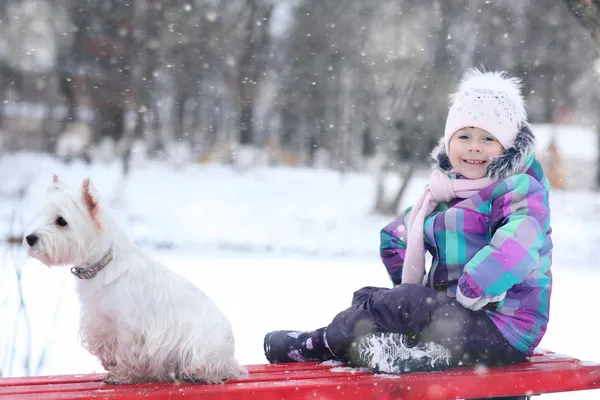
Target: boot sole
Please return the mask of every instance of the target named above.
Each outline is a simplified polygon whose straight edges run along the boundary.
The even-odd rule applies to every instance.
[[[366,336],[360,340],[357,346],[357,355],[363,365],[374,370],[374,372],[394,374],[413,372],[436,371],[447,369],[450,365],[450,351],[439,344],[433,343],[420,343],[413,347],[408,347],[404,344],[403,339],[401,334],[393,333],[374,333]]]

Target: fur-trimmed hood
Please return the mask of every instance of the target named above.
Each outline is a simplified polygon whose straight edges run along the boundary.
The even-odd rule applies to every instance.
[[[535,148],[535,137],[528,124],[524,123],[517,134],[512,146],[506,149],[503,155],[495,159],[488,165],[486,176],[488,178],[501,180],[520,173],[524,173],[528,168],[528,158],[534,154]],[[431,155],[434,160],[433,168],[437,168],[447,173],[451,172],[452,168],[448,155],[446,151],[444,138],[441,138]]]

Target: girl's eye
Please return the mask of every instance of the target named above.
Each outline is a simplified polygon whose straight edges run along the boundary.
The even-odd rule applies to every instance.
[[[62,217],[60,216],[56,219],[55,223],[60,226],[63,227],[67,225],[67,221]]]
[[[492,142],[495,141],[495,138],[490,137],[486,137],[485,136],[484,141],[488,141]]]
[[[466,135],[460,135],[458,138],[458,139],[463,140],[467,140],[468,138],[468,136]]]

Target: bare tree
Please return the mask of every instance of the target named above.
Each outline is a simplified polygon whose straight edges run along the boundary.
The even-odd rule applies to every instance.
[[[598,49],[600,49],[600,0],[564,0],[573,14],[587,31],[593,39]],[[596,189],[600,191],[600,123],[597,122],[596,127],[599,138],[597,141],[598,149],[598,160],[596,170]]]
[[[425,127],[427,120],[435,120],[436,110],[428,103],[432,97],[423,96],[428,87],[435,87],[429,75],[436,58],[436,50],[446,38],[439,38],[444,18],[440,4],[436,3],[434,7],[409,1],[388,3],[385,9],[379,9],[379,16],[373,20],[371,32],[370,59],[374,61],[372,69],[376,94],[373,109],[378,117],[373,126],[378,130],[379,144],[383,158],[376,180],[377,189],[374,205],[374,211],[379,213],[393,215],[397,214],[399,205],[419,163],[423,161],[423,155],[427,153],[428,143],[427,138],[435,129],[430,132]],[[401,184],[390,198],[386,183],[389,173],[399,177]],[[400,147],[404,143],[409,149],[403,151]],[[387,14],[388,6],[394,11]]]
[[[246,0],[246,9],[241,21],[244,25],[241,44],[241,56],[238,61],[237,87],[241,109],[239,126],[240,132],[240,143],[244,145],[255,144],[254,127],[255,104],[257,96],[256,91],[265,72],[269,41],[269,26],[273,5],[265,0]]]
[[[48,0],[10,1],[0,4],[0,48],[17,49],[34,31],[13,39],[33,21],[41,20],[46,32],[64,30],[65,37],[43,51],[66,47],[53,70],[49,62],[46,82],[58,81],[69,112],[65,122],[75,121],[82,106],[89,106],[94,112],[96,141],[110,135],[122,139],[123,170],[128,171],[130,143],[135,136],[144,139],[159,157],[170,142],[189,142],[203,151],[212,147],[245,145],[281,147],[294,154],[286,161],[298,164],[313,164],[319,152],[328,154],[329,165],[342,170],[363,168],[365,153],[382,155],[395,170],[407,169],[413,161],[422,163],[445,114],[447,94],[465,68],[480,64],[492,68],[501,68],[524,78],[533,121],[548,121],[561,105],[580,101],[570,94],[569,86],[589,67],[591,54],[587,43],[576,36],[575,25],[566,19],[567,4],[593,26],[597,18],[597,1],[559,1],[547,6],[544,0],[509,1],[464,0],[420,2],[413,0],[368,2],[352,0],[342,2],[307,0],[236,0],[226,1],[136,0],[129,2],[77,2],[62,0],[52,17],[22,13],[11,22],[6,17],[25,3],[50,11]],[[0,83],[16,94],[37,86],[40,81],[29,72],[13,74],[17,63],[29,65],[41,54],[0,59]],[[288,9],[287,34],[274,38],[271,30],[274,23],[282,24],[274,10]],[[68,9],[77,29],[68,32],[62,26],[60,9]],[[138,122],[133,130],[125,123],[134,112]]]
[[[589,33],[596,42],[598,47],[600,47],[600,0],[564,0],[567,5],[573,14],[579,21],[581,24]]]

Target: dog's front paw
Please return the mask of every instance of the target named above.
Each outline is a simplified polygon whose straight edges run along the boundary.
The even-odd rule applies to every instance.
[[[111,385],[130,384],[134,383],[134,379],[128,376],[116,374],[111,372],[110,372],[105,375],[105,376],[103,380],[104,383]]]
[[[111,361],[105,360],[100,360],[101,362],[102,367],[107,371],[110,371],[116,367],[116,361],[112,360]]]
[[[205,379],[204,378],[199,376],[198,377],[187,375],[189,374],[182,374],[181,376],[175,377],[175,381],[179,381],[187,383],[200,383],[204,384],[207,383]]]

